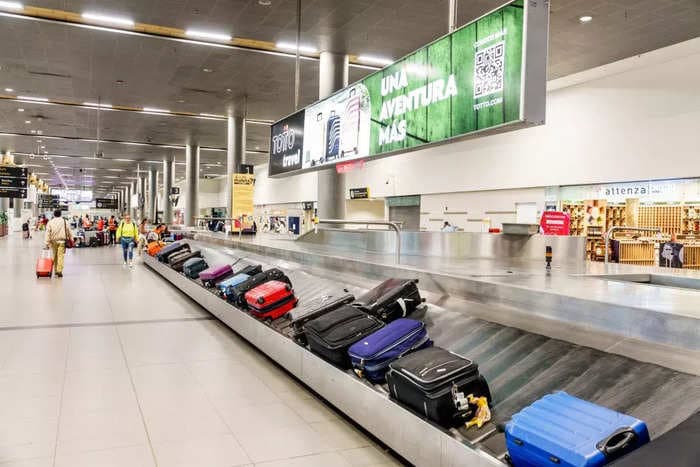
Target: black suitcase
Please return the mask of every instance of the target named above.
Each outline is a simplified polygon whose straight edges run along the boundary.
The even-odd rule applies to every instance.
[[[308,322],[304,327],[306,337],[311,351],[321,356],[327,360],[345,369],[351,368],[351,362],[348,353],[348,348],[354,343],[385,326],[383,322],[377,318],[367,314],[355,307],[349,305],[345,305]]]
[[[242,309],[246,310],[248,307],[245,298],[246,293],[259,285],[269,281],[276,280],[288,283],[291,287],[292,284],[289,278],[280,270],[276,268],[273,268],[256,274],[246,281],[233,287],[229,287],[224,293],[226,300],[230,303]]]
[[[290,320],[287,335],[292,338],[301,345],[307,345],[304,333],[304,328],[305,324],[312,320],[324,315],[345,305],[351,304],[355,298],[352,294],[346,293],[342,295],[324,295],[304,303],[303,307],[298,307],[288,312],[288,316]]]
[[[198,279],[200,273],[208,268],[208,264],[203,258],[197,257],[198,258],[193,258],[183,264],[183,272],[188,278],[193,279]]]
[[[477,397],[485,396],[491,403],[491,395],[487,382],[480,374],[476,363],[439,347],[431,347],[406,355],[391,363],[386,377],[391,397],[414,410],[414,411],[446,428],[460,426],[474,417],[473,409],[458,410],[457,393],[462,393],[465,397],[470,393]]]
[[[357,299],[353,305],[368,313],[379,318],[388,323],[396,319],[408,316],[425,300],[421,298],[417,285],[418,279],[407,279],[392,278],[386,280]]]
[[[185,262],[193,258],[201,258],[202,254],[200,250],[196,250],[191,252],[182,254],[175,257],[171,257],[170,263],[170,267],[174,270],[178,272],[182,272]]]
[[[249,265],[244,267],[239,270],[236,270],[233,274],[234,276],[240,274],[246,274],[252,277],[263,272],[262,266],[260,265]]]
[[[159,262],[168,263],[169,258],[173,255],[180,252],[185,251],[190,251],[191,249],[189,243],[176,242],[171,244],[164,247],[160,252],[156,254],[156,258]]]
[[[700,467],[700,411],[676,427],[613,463],[614,467],[656,467],[660,466],[687,467]]]

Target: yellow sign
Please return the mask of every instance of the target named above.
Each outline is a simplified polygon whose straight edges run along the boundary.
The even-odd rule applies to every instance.
[[[245,224],[251,223],[249,219],[253,212],[253,199],[255,178],[253,174],[233,174],[232,194],[232,211],[229,215],[235,219],[240,219],[242,215],[246,218],[243,223],[242,228],[246,228],[251,226]],[[238,223],[233,221],[234,231],[239,231]]]

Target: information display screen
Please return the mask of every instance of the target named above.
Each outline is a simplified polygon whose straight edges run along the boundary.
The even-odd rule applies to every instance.
[[[402,59],[322,100],[274,124],[271,130],[271,150],[269,174],[273,176],[321,167],[351,160],[383,156],[529,120],[524,116],[526,43],[524,1],[516,0],[408,55]],[[539,51],[539,60],[546,64],[546,10],[543,31],[538,32],[545,35],[543,50]],[[544,64],[540,86],[545,87]],[[532,98],[545,99],[543,94]]]
[[[89,190],[73,190],[59,189],[55,188],[50,191],[54,195],[58,195],[61,201],[70,202],[89,202],[93,201],[93,192]]]

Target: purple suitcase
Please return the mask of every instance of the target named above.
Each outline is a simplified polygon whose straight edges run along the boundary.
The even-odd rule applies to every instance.
[[[205,270],[200,273],[199,278],[202,282],[204,286],[209,288],[213,287],[215,283],[225,279],[233,275],[233,268],[228,264],[224,265],[214,266]]]

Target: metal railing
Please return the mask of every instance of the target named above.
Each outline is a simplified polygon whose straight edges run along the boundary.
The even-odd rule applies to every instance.
[[[317,233],[319,224],[340,225],[348,224],[349,225],[381,225],[386,226],[393,230],[396,234],[396,253],[395,251],[396,264],[400,264],[401,252],[401,228],[396,222],[369,220],[354,220],[332,219],[319,219],[314,228]]]
[[[663,233],[662,229],[657,227],[650,228],[644,227],[633,227],[617,226],[613,226],[606,232],[604,236],[605,250],[605,256],[604,260],[607,265],[609,261],[609,243],[613,232],[625,230],[629,231],[646,232],[654,232],[659,234]]]

